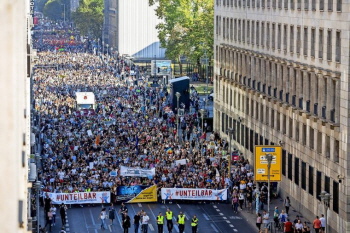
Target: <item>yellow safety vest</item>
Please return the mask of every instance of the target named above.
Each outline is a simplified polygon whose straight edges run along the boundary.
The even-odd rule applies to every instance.
[[[192,220],[191,226],[197,226],[198,224],[198,218],[194,219],[193,217]]]
[[[164,216],[157,216],[157,224],[163,224],[164,222]]]
[[[185,224],[185,215],[180,216],[182,215],[178,215],[178,224]]]
[[[167,220],[172,220],[173,214],[171,210],[170,212],[166,212],[166,216]]]

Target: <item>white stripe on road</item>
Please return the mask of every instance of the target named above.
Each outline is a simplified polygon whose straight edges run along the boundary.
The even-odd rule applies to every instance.
[[[219,232],[216,227],[212,224],[210,224],[212,228],[213,228],[215,232]]]
[[[154,229],[152,224],[148,223],[150,224],[148,224],[151,231],[152,231],[156,230]]]
[[[223,213],[219,213],[221,215],[225,215]]]
[[[204,218],[207,220],[209,220],[209,217],[205,214],[203,214]]]
[[[227,217],[223,217],[223,219],[227,219]]]
[[[229,224],[229,226],[233,228],[234,226],[235,225]]]
[[[177,205],[181,210],[181,207],[178,203]]]
[[[138,203],[138,205],[141,209],[142,208],[142,204],[140,203]]]
[[[225,221],[228,223],[230,223],[230,221],[228,220]],[[232,224],[231,223],[231,225],[232,225]]]
[[[215,205],[212,207],[217,208],[217,206]]]
[[[112,232],[111,225],[108,225],[108,227],[110,231],[111,232]]]
[[[175,220],[175,224],[173,224],[173,226],[178,233],[179,231],[179,229],[177,224],[176,223],[177,221],[175,217],[173,217],[174,222]]]
[[[189,218],[187,214],[186,213],[185,211],[184,213],[185,217],[188,221],[189,219]]]

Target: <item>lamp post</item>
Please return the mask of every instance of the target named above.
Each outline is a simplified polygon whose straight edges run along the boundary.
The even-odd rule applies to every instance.
[[[271,164],[273,159],[273,155],[271,154],[266,154],[265,157],[266,161],[267,159],[268,176],[268,214],[270,214],[270,174]]]
[[[227,132],[229,136],[229,148],[228,153],[229,151],[228,167],[228,173],[230,179],[231,177],[231,168],[232,152],[232,146],[231,141],[232,143],[232,134],[234,133],[234,129],[233,128],[229,128],[228,127]]]
[[[326,229],[326,233],[329,233],[328,218],[328,213],[327,215],[330,200],[331,198],[331,194],[327,193],[326,191],[322,191],[320,195],[318,196],[320,197],[322,202],[323,202],[325,211]]]
[[[108,54],[109,50],[108,51],[109,44],[106,44],[107,50],[107,59],[108,61],[108,57],[109,53]]]
[[[180,111],[179,106],[179,102],[181,94],[178,92],[175,93],[175,94],[177,98],[177,134],[178,140],[180,143],[180,138],[179,131],[180,127],[179,120],[179,109]]]
[[[201,123],[202,133],[204,133],[204,124],[203,126],[204,120],[204,116],[205,110],[203,109],[200,110],[201,116]]]
[[[40,206],[39,201],[39,195],[41,188],[41,183],[40,181],[36,181],[35,183],[36,195],[36,210],[37,226],[37,233],[41,232],[40,231],[39,225],[40,214],[39,210]]]
[[[102,55],[104,55],[104,40],[102,40]]]
[[[66,4],[60,4],[64,6],[64,22],[65,24],[66,13],[65,12],[65,8]]]
[[[100,42],[100,38],[98,38],[98,55],[100,55],[100,44],[99,46]]]

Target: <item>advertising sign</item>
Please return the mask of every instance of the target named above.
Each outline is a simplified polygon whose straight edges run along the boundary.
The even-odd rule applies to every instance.
[[[135,197],[126,203],[132,203],[149,202],[157,202],[157,186],[155,185],[152,186],[147,188],[143,190]]]
[[[174,200],[178,199],[185,200],[227,200],[227,189],[216,190],[212,189],[201,189],[181,188],[162,188],[161,191],[161,196],[162,200]]]
[[[281,160],[281,152],[282,150],[280,146],[263,146],[258,145],[260,146],[255,146],[255,156],[254,171],[255,181],[261,182],[262,181],[268,181],[268,162],[266,158],[267,153],[272,155],[272,159],[270,171],[270,181],[272,182],[281,181],[282,177]]]
[[[142,168],[136,168],[132,167],[120,166],[120,175],[123,176],[140,177],[153,177],[155,174],[155,168],[148,169]]]
[[[152,60],[151,63],[151,75],[155,75],[153,74],[160,75],[167,75],[171,74],[171,60]]]
[[[79,204],[96,203],[94,204],[101,203],[110,203],[110,196],[111,198],[110,192],[75,192],[73,193],[47,193],[52,201],[53,204],[59,204],[63,203],[68,204]]]

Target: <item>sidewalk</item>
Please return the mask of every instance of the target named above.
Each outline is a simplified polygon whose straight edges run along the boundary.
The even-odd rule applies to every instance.
[[[280,233],[284,230],[280,230],[274,227],[273,215],[275,207],[277,206],[279,210],[280,214],[282,210],[285,210],[283,198],[282,200],[280,197],[278,198],[271,199],[270,206],[270,214],[271,228],[270,233]],[[256,233],[258,230],[256,226],[256,212],[255,207],[253,202],[253,209],[252,213],[247,210],[246,208],[241,211],[238,212],[247,222],[249,224],[256,229]],[[298,212],[291,206],[289,210],[289,214],[288,217],[290,221],[294,224],[294,220],[295,220],[297,215],[299,216],[302,223],[307,222],[307,224],[312,230],[312,221],[308,220],[309,219],[304,218],[302,214]],[[264,205],[264,209],[267,210],[267,205]],[[260,210],[261,215],[262,214],[262,210]]]

